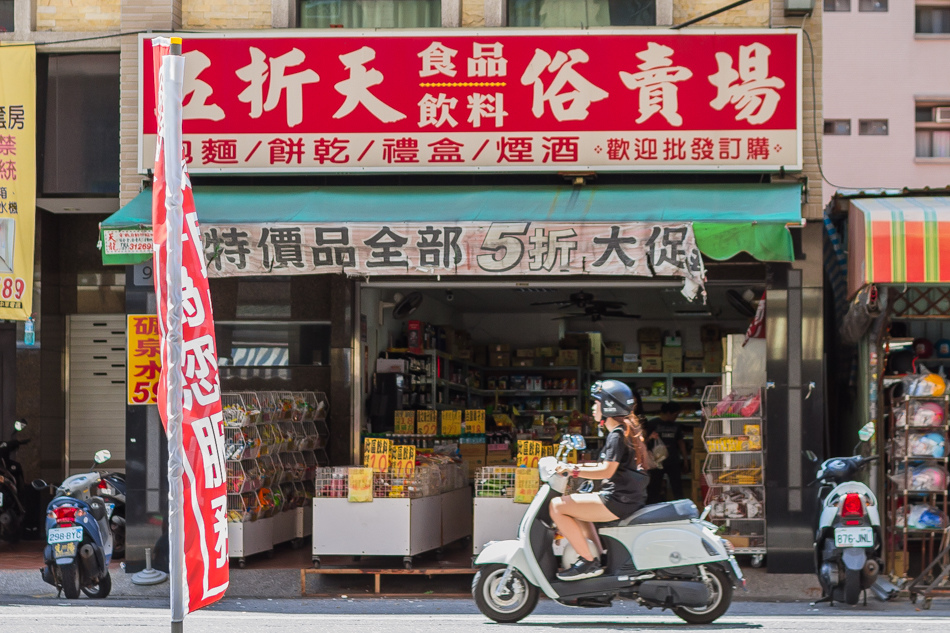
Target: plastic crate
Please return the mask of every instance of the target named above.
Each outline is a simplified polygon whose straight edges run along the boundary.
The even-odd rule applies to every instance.
[[[486,466],[478,469],[475,480],[475,497],[502,497],[513,498],[515,491],[516,468],[505,466]]]
[[[261,440],[257,426],[245,426],[243,427],[225,427],[224,431],[225,439],[225,459],[231,461],[258,457],[261,447]]]

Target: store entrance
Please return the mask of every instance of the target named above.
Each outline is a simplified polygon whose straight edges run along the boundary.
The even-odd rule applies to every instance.
[[[738,548],[759,556],[765,553],[763,405],[741,423],[712,419],[707,415],[739,385],[759,388],[765,385],[765,339],[741,346],[765,287],[765,271],[759,278],[707,284],[707,301],[687,301],[681,293],[682,282],[650,280],[627,281],[601,280],[482,282],[473,281],[417,282],[406,280],[365,283],[361,289],[361,405],[362,436],[391,437],[394,444],[409,444],[431,450],[446,442],[458,442],[464,469],[476,484],[476,503],[484,468],[518,465],[518,439],[550,444],[561,432],[584,433],[589,447],[577,459],[597,461],[603,441],[590,417],[589,387],[595,380],[622,380],[641,397],[643,425],[652,445],[663,442],[668,453],[666,464],[652,472],[651,502],[690,497],[700,508],[712,499]],[[401,411],[466,411],[485,410],[484,436],[468,438],[463,420],[461,438],[396,426]],[[703,415],[704,394],[717,400]],[[706,450],[711,439],[715,454]]]

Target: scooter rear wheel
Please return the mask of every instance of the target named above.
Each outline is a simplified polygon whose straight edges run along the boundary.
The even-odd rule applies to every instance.
[[[60,571],[63,593],[67,599],[77,599],[80,595],[80,578],[78,566],[76,563],[60,566]]]
[[[473,598],[480,611],[489,618],[500,623],[513,623],[519,621],[531,613],[537,604],[539,597],[539,589],[528,582],[520,572],[514,568],[509,579],[507,591],[500,596],[495,596],[495,590],[504,575],[507,566],[499,564],[481,566],[473,578],[472,589]]]
[[[859,602],[861,590],[861,570],[846,569],[845,573],[843,590],[844,594],[844,602],[849,605],[855,605]]]
[[[112,586],[111,575],[107,572],[100,580],[98,584],[90,587],[83,587],[82,592],[91,599],[104,599],[110,594]]]
[[[725,573],[719,568],[706,567],[705,570],[708,577],[712,596],[711,602],[703,608],[685,607],[677,607],[673,608],[674,613],[689,624],[708,624],[713,622],[723,615],[730,607],[733,594],[733,588],[731,582]]]

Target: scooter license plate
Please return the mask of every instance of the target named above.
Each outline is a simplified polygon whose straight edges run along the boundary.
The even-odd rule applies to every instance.
[[[111,519],[114,513],[115,508],[115,504],[113,503],[108,503],[106,504],[107,510],[107,516],[110,520]]]
[[[72,527],[70,528],[51,528],[48,530],[47,539],[48,544],[69,543],[79,542],[82,541],[82,527]]]
[[[65,542],[61,543],[53,544],[53,558],[75,557],[78,543],[74,542]]]
[[[854,527],[850,528],[835,528],[835,546],[839,548],[855,547],[862,548],[870,548],[874,546],[874,535],[872,527]]]

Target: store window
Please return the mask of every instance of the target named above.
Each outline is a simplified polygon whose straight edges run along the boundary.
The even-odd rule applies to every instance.
[[[916,128],[915,141],[916,148],[915,155],[919,158],[950,158],[950,103],[918,103],[915,112],[915,124]]]
[[[850,0],[824,0],[823,9],[826,12],[851,12],[851,4]]]
[[[239,367],[282,367],[303,365],[318,366],[329,364],[330,323],[317,322],[297,322],[249,321],[218,321],[215,328],[220,365]]]
[[[13,32],[15,27],[14,14],[14,10],[15,0],[0,0],[0,32]]]
[[[924,6],[916,5],[915,28],[916,34],[950,34],[950,6]]]
[[[297,25],[302,28],[416,28],[441,26],[441,0],[297,0]]]
[[[862,12],[888,12],[888,0],[859,0],[858,10]]]
[[[859,135],[888,135],[888,121],[885,119],[863,119],[859,121]]]
[[[117,195],[119,190],[119,163],[120,145],[119,122],[120,112],[119,53],[38,56],[37,69],[39,118],[45,122],[39,133],[42,149],[40,187],[42,194],[49,196],[97,195],[102,196]]]
[[[851,123],[850,119],[826,119],[824,122],[824,135],[851,135]]]
[[[595,26],[656,26],[656,0],[508,0],[507,5],[508,27],[579,27],[583,28]]]

